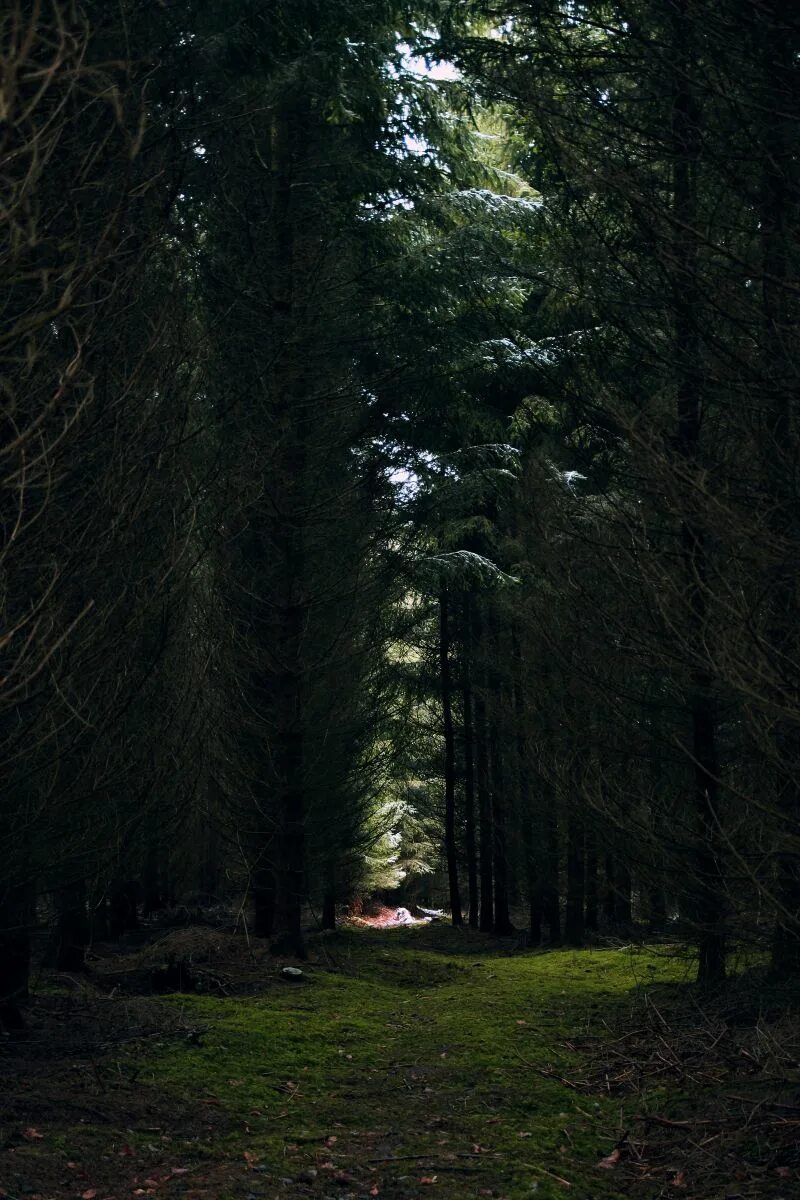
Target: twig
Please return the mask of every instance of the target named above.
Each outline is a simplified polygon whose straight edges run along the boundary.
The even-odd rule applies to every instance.
[[[572,1188],[572,1183],[544,1167],[531,1164],[526,1164],[529,1169],[539,1171],[553,1179],[566,1188]]]
[[[432,1153],[425,1154],[406,1155],[388,1156],[382,1156],[365,1160],[367,1163],[391,1163],[405,1161],[430,1161],[432,1157]],[[454,1154],[457,1158],[480,1159],[485,1159],[486,1155],[464,1152]],[[437,1169],[445,1170],[448,1167],[438,1167]]]
[[[716,1125],[738,1120],[738,1117],[721,1117],[710,1119],[672,1120],[657,1115],[643,1114],[636,1114],[633,1120],[651,1123],[668,1128],[683,1129],[690,1129],[697,1126],[710,1125]]]

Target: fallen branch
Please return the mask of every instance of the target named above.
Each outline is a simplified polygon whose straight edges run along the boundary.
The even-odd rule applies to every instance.
[[[390,1156],[383,1156],[367,1159],[367,1163],[391,1163],[405,1161],[429,1161],[432,1157],[431,1153],[425,1154],[408,1155]],[[478,1159],[485,1159],[486,1155],[475,1153],[464,1153],[457,1153],[453,1156],[459,1158]],[[443,1167],[439,1169],[447,1169]]]
[[[576,1083],[556,1074],[552,1069],[540,1068],[531,1063],[527,1060],[514,1048],[514,1052],[523,1064],[543,1077],[547,1079],[554,1080],[566,1087],[582,1093],[585,1089],[585,1085]]]
[[[561,1185],[568,1189],[572,1187],[572,1183],[564,1178],[541,1166],[529,1164],[525,1164],[529,1169],[541,1172],[553,1179]]]

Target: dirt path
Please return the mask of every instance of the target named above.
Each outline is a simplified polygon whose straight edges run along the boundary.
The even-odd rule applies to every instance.
[[[30,1200],[112,1200],[149,1195],[198,1200],[298,1200],[302,1197],[469,1200],[473,1197],[597,1197],[618,1195],[609,1172],[597,1168],[619,1137],[619,1104],[582,1095],[561,1081],[581,1071],[574,1039],[596,1029],[639,981],[671,970],[664,960],[618,951],[509,954],[508,947],[446,929],[344,932],[319,942],[301,983],[286,983],[275,974],[263,996],[185,997],[148,1001],[153,1028],[145,1037],[50,1065],[9,1087],[3,1105],[6,1145],[0,1157],[0,1196]],[[0,1070],[14,1072],[14,1055],[7,1055]]]

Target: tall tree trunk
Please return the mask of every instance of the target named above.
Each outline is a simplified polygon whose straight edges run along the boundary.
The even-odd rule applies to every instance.
[[[472,688],[470,674],[472,667],[469,647],[466,652],[465,675],[462,694],[464,731],[463,738],[465,810],[465,844],[467,860],[469,908],[469,926],[477,930],[479,921],[479,904],[476,823],[475,749],[473,703]]]
[[[655,883],[648,888],[648,927],[651,932],[663,932],[667,924],[667,914],[666,897],[663,885]]]
[[[477,796],[478,802],[480,899],[479,928],[481,932],[491,932],[494,925],[493,886],[493,833],[489,731],[486,697],[487,689],[486,671],[482,666],[480,676],[480,685],[474,695],[474,734]],[[483,655],[482,624],[478,599],[471,609],[471,642],[473,661]]]
[[[219,901],[222,863],[221,840],[219,834],[219,820],[229,801],[219,781],[212,772],[207,771],[207,802],[205,810],[199,814],[202,851],[198,866],[198,885],[200,892],[214,901]]]
[[[267,490],[273,501],[269,519],[278,575],[275,596],[275,642],[269,649],[274,668],[264,686],[271,694],[274,727],[269,738],[277,801],[276,910],[277,951],[306,957],[301,920],[306,893],[305,866],[306,774],[304,734],[308,664],[304,661],[304,640],[309,604],[305,539],[307,447],[314,415],[309,399],[314,384],[305,375],[304,347],[312,332],[306,326],[319,230],[310,226],[311,213],[306,211],[311,117],[306,106],[276,113],[273,128],[273,209],[275,254],[273,294],[276,352],[271,380],[281,442],[279,455],[272,454],[272,468]]]
[[[800,975],[800,697],[800,644],[796,558],[800,541],[800,393],[797,366],[800,313],[797,298],[798,247],[800,243],[800,173],[796,144],[800,127],[800,94],[797,83],[797,6],[787,0],[765,0],[754,12],[762,66],[763,159],[760,207],[764,325],[762,360],[766,389],[766,417],[770,438],[766,446],[767,524],[782,550],[782,560],[774,572],[772,638],[776,654],[773,666],[778,682],[777,708],[787,714],[775,722],[778,815],[776,878],[777,910],[771,958],[772,973],[780,977]]]
[[[692,745],[693,751],[695,804],[700,819],[701,843],[695,857],[695,896],[694,917],[699,936],[698,982],[707,985],[724,981],[726,971],[725,884],[721,868],[722,851],[718,826],[719,768],[717,753],[717,725],[716,706],[711,693],[712,681],[706,672],[696,672],[694,678],[695,690],[692,701]]]
[[[543,902],[543,918],[548,926],[550,946],[556,947],[562,945],[560,893],[560,844],[558,819],[555,807],[552,803],[548,807],[545,818],[545,856]]]
[[[274,931],[276,904],[276,893],[274,868],[267,860],[255,865],[251,884],[254,906],[254,933],[256,937],[265,938],[271,937]]]
[[[542,918],[541,853],[534,836],[532,812],[523,810],[521,817],[523,844],[525,858],[526,886],[529,919],[528,928],[530,946],[540,946],[542,939]]]
[[[336,891],[334,882],[330,881],[325,890],[323,896],[321,920],[321,925],[323,930],[335,930],[336,926]]]
[[[455,770],[455,743],[452,701],[452,679],[450,657],[450,616],[447,592],[443,589],[439,602],[440,624],[440,676],[445,752],[444,772],[445,794],[445,851],[447,866],[451,918],[454,926],[461,926],[463,922],[459,885],[456,837]]]
[[[494,915],[493,933],[504,937],[513,931],[509,910],[508,877],[507,817],[506,775],[500,727],[493,718],[490,726],[491,762],[491,786],[493,833]]]
[[[605,886],[604,887],[602,901],[603,917],[606,924],[611,927],[615,926],[618,920],[617,911],[616,868],[614,853],[607,852],[605,856],[604,865]]]
[[[598,866],[597,835],[593,830],[587,830],[585,846],[585,912],[584,923],[586,932],[596,932],[599,925],[599,889]]]
[[[534,820],[536,816],[530,783],[531,766],[526,744],[526,715],[523,660],[518,636],[515,630],[513,637],[515,744],[519,810],[522,831],[525,869],[526,891],[529,913],[529,936],[531,945],[538,946],[541,942],[542,904],[541,851],[534,833]]]
[[[526,868],[527,895],[529,920],[528,927],[530,946],[540,946],[542,939],[542,922],[543,916],[541,882],[537,849],[534,842],[531,813],[522,813],[522,826]]]
[[[616,861],[615,867],[616,905],[616,916],[618,924],[630,926],[633,922],[632,899],[633,883],[630,870],[625,859],[620,856]]]
[[[148,837],[145,852],[145,860],[143,874],[143,916],[147,917],[164,907],[164,898],[161,886],[160,857],[161,847],[157,835],[154,833]]]
[[[86,952],[90,938],[90,927],[86,901],[86,888],[85,881],[81,880],[60,889],[57,896],[58,917],[55,965],[58,970],[78,973],[86,970]]]
[[[107,892],[104,887],[95,882],[89,892],[88,904],[90,937],[90,942],[106,941],[110,936],[110,917]]]
[[[681,539],[687,595],[686,642],[690,660],[689,702],[694,783],[694,806],[699,831],[694,873],[695,909],[699,951],[698,980],[707,985],[725,979],[725,914],[722,851],[719,835],[720,766],[718,756],[718,720],[714,680],[708,665],[708,556],[707,539],[698,508],[704,501],[701,488],[697,485],[682,489]],[[674,209],[673,296],[677,402],[677,447],[682,472],[691,479],[703,467],[701,447],[703,368],[701,358],[696,174],[700,150],[700,113],[692,87],[696,65],[693,24],[698,14],[693,0],[672,0],[674,83],[672,116]]]
[[[476,720],[476,762],[477,770],[476,775],[479,815],[479,854],[480,900],[479,928],[483,932],[491,932],[494,926],[493,873],[493,848],[494,844],[488,730],[485,701],[479,695],[475,702]]]
[[[22,1030],[25,1024],[22,1012],[22,1006],[28,998],[31,947],[29,933],[32,914],[32,896],[30,886],[22,884],[0,882],[0,1025],[10,1032]]]
[[[582,946],[584,939],[585,866],[584,853],[584,831],[583,824],[573,807],[569,813],[567,827],[567,886],[564,937],[567,944],[571,946]]]
[[[303,959],[306,953],[302,928],[302,915],[306,892],[305,875],[305,811],[303,777],[302,731],[296,724],[293,730],[285,729],[281,751],[276,756],[283,785],[281,819],[278,891],[276,909],[276,931],[280,938],[280,953],[290,952]]]
[[[127,932],[139,928],[138,909],[138,899],[141,889],[137,881],[117,878],[111,882],[109,893],[109,931],[112,939],[120,939]]]

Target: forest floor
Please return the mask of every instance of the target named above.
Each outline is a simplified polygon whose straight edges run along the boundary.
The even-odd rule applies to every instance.
[[[88,982],[51,974],[39,976],[29,1038],[0,1047],[0,1196],[13,1200],[122,1200],[137,1195],[192,1200],[367,1200],[433,1200],[667,1197],[690,1200],[790,1200],[800,1189],[800,1033],[792,998],[774,993],[751,972],[716,999],[701,999],[686,979],[691,967],[669,946],[537,952],[437,925],[387,931],[350,930],[314,937],[302,982],[288,983],[264,950],[251,951],[244,938],[198,927],[161,936],[155,944],[97,957]],[[192,961],[193,985],[207,994],[142,995],[145,982],[172,954]]]

